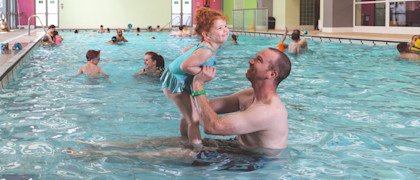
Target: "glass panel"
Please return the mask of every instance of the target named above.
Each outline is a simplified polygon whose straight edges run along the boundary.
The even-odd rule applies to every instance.
[[[244,23],[245,27],[244,27],[246,31],[249,31],[254,30],[255,32],[254,25],[255,27],[254,16],[254,10],[245,10],[244,13]]]
[[[46,26],[46,15],[44,14],[38,14],[36,15],[40,18],[39,19],[35,17],[33,18],[36,19],[36,25],[40,27],[41,26],[43,25]],[[38,20],[41,19],[41,22]]]
[[[412,2],[391,2],[390,5],[390,26],[405,26],[416,27],[420,27],[420,2],[416,2],[410,1]]]
[[[364,2],[377,1],[387,1],[385,0],[356,0],[356,2]]]
[[[192,23],[192,19],[191,14],[186,14],[184,13],[182,17],[183,19],[183,24],[181,25],[185,25],[190,26]]]
[[[51,13],[58,13],[58,0],[48,0],[48,11],[49,15]]]
[[[172,11],[173,15],[174,13],[179,14],[181,13],[181,0],[172,0]]]
[[[376,3],[374,4],[357,4],[356,7],[356,12],[355,16],[356,22],[355,26],[385,26],[385,3]]]
[[[36,0],[35,3],[36,9],[35,7],[36,11],[36,14],[39,14],[46,13],[46,0]]]
[[[180,19],[181,21],[180,16],[181,15],[172,14],[172,26],[179,26],[180,24]]]
[[[243,11],[233,11],[233,30],[244,30],[243,23],[244,22]]]
[[[267,15],[268,13],[268,9],[258,9],[256,15],[257,15],[256,20],[257,21],[256,26],[256,30],[259,31],[267,31],[268,25],[267,19],[268,19]]]
[[[185,15],[186,13],[191,14],[192,12],[192,4],[190,0],[183,0],[183,4],[182,11]]]
[[[313,18],[314,12],[313,13],[314,8],[314,1],[312,0],[300,0],[300,25],[313,25],[314,21],[314,16]]]
[[[48,21],[49,25],[52,25],[53,24],[57,26],[58,24],[58,14],[54,13],[48,13]]]

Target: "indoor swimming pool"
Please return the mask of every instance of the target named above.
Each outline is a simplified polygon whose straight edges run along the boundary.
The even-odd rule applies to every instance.
[[[42,46],[35,48],[6,87],[0,90],[0,179],[23,176],[35,179],[156,179],[167,178],[194,179],[198,177],[208,179],[400,179],[420,179],[420,138],[418,134],[420,126],[420,62],[397,59],[398,53],[395,46],[374,46],[328,42],[308,41],[309,49],[302,55],[289,55],[292,65],[290,76],[279,85],[278,94],[288,110],[289,137],[288,146],[282,158],[263,163],[263,168],[253,171],[241,171],[223,170],[220,164],[197,167],[180,163],[153,163],[125,157],[106,157],[70,158],[65,151],[69,147],[79,150],[92,147],[75,142],[75,137],[97,142],[108,141],[133,142],[140,138],[158,138],[179,136],[179,124],[181,116],[173,103],[162,93],[160,80],[152,77],[134,78],[133,74],[144,67],[143,60],[145,52],[153,51],[164,56],[166,66],[180,55],[183,48],[199,43],[199,39],[170,37],[168,32],[141,32],[139,36],[134,36],[134,32],[125,32],[124,35],[129,42],[121,45],[106,44],[116,32],[100,34],[82,31],[78,34],[68,31],[60,31],[65,41],[56,47]],[[248,68],[248,61],[264,48],[276,47],[281,38],[240,35],[237,46],[228,41],[217,51],[216,78],[205,85],[209,98],[221,97],[251,86],[245,75]],[[85,55],[88,49],[101,50],[101,58],[99,65],[111,77],[100,79],[91,79],[81,76],[69,80],[86,61]],[[206,135],[202,132],[204,138],[232,138],[233,136],[216,136]]]

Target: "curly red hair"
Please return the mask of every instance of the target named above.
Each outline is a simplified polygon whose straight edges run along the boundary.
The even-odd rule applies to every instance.
[[[213,24],[215,20],[221,19],[227,21],[227,17],[222,14],[221,12],[204,7],[203,7],[195,11],[195,18],[196,26],[195,30],[197,33],[197,34],[201,36],[202,34],[202,32],[209,32],[209,31]]]

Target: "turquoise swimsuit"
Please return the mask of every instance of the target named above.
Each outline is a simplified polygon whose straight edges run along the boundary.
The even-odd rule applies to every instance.
[[[166,87],[174,93],[179,93],[185,91],[191,94],[191,86],[193,78],[193,75],[188,74],[180,69],[181,64],[189,57],[193,54],[193,52],[200,48],[203,48],[211,50],[212,54],[212,55],[208,61],[200,65],[200,67],[204,65],[209,66],[213,66],[216,64],[216,60],[212,57],[215,52],[209,47],[204,45],[197,45],[192,48],[182,55],[175,59],[163,73],[160,80],[162,81],[162,88]]]

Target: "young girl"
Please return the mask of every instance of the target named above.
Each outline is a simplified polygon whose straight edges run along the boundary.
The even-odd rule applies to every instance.
[[[53,32],[54,38],[54,40],[57,45],[62,43],[63,39],[58,33],[59,32],[55,31]]]
[[[180,126],[180,132],[182,136],[187,136],[191,145],[195,149],[201,148],[201,137],[199,129],[199,122],[198,115],[192,104],[191,91],[191,85],[193,76],[199,73],[202,65],[211,66],[215,65],[215,53],[219,46],[226,42],[229,37],[229,30],[226,25],[226,17],[220,12],[206,8],[201,8],[195,12],[196,31],[202,38],[203,42],[191,48],[181,56],[174,60],[164,72],[161,78],[163,90],[165,94],[176,106],[182,115]]]
[[[164,67],[164,58],[160,55],[154,52],[146,52],[144,58],[144,60],[145,68],[140,70],[135,73],[135,76],[142,75],[142,74],[147,75],[161,75],[165,68]]]

